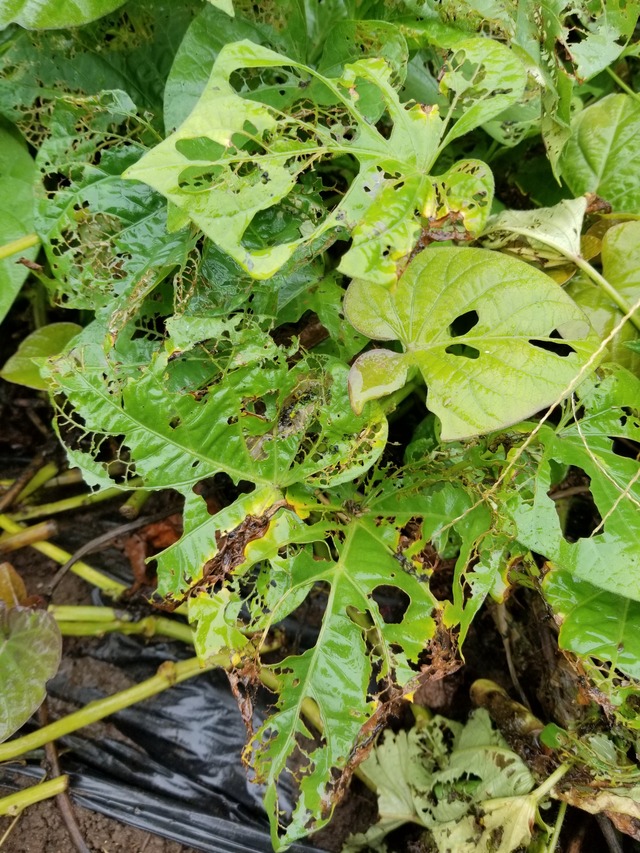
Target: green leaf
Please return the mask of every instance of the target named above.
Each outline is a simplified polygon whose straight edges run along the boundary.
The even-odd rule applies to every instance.
[[[419,105],[403,108],[390,84],[390,70],[383,60],[365,59],[347,67],[341,80],[329,80],[307,66],[246,41],[225,46],[217,57],[209,82],[191,115],[176,132],[125,172],[126,178],[142,180],[159,191],[256,279],[270,278],[299,248],[311,246],[321,237],[337,228],[355,228],[383,194],[386,205],[397,197],[404,210],[413,204],[410,222],[394,231],[392,250],[401,256],[410,252],[419,227],[413,211],[422,209],[421,198],[430,185],[424,178],[435,158],[442,125],[436,111],[426,113]],[[345,154],[357,158],[361,168],[337,206],[323,217],[299,222],[297,237],[252,252],[244,237],[253,219],[296,191],[305,171],[314,165],[320,156],[330,158]],[[318,80],[339,106],[310,124],[295,113],[287,117],[271,106],[249,99],[252,90],[241,82],[231,83],[231,79],[255,68],[270,69],[286,66],[285,80],[293,76],[302,100],[310,78]],[[364,83],[375,85],[394,125],[388,138],[371,125],[359,107],[359,86]],[[385,221],[375,242],[388,248],[387,226]],[[346,254],[340,269],[349,271],[350,252]],[[390,221],[398,223],[395,209]]]
[[[322,803],[331,802],[332,768],[344,769],[358,741],[361,729],[376,710],[375,696],[387,683],[403,685],[415,674],[408,664],[414,662],[436,629],[432,615],[436,603],[427,586],[402,569],[378,530],[375,517],[355,518],[344,531],[344,541],[334,537],[337,560],[317,559],[308,549],[287,560],[272,560],[271,579],[276,585],[277,605],[266,614],[267,623],[278,621],[291,607],[290,598],[298,605],[302,594],[309,594],[316,583],[329,584],[330,590],[320,635],[314,647],[301,655],[289,657],[271,668],[279,680],[281,694],[277,709],[251,740],[252,766],[258,779],[267,784],[265,804],[272,817],[272,836],[275,849],[327,823]],[[286,833],[279,838],[280,813],[276,783],[282,774],[288,774],[287,763],[293,752],[299,750],[304,757],[305,773],[299,780],[299,795]],[[399,622],[386,623],[373,596],[376,588],[390,586],[403,591],[409,603]],[[311,701],[316,704],[322,724],[323,737],[320,746],[304,745],[311,732],[301,716],[302,703]],[[375,678],[378,686],[372,690],[371,677]]]
[[[559,647],[583,658],[609,663],[616,669],[633,678],[640,679],[640,639],[638,629],[640,622],[640,603],[623,594],[615,594],[582,579],[570,571],[563,570],[552,566],[545,577],[543,584],[543,594],[553,611],[554,617],[560,626]]]
[[[624,599],[640,600],[640,536],[636,522],[640,499],[640,468],[636,460],[618,453],[614,441],[615,437],[635,442],[640,439],[640,422],[637,408],[640,397],[640,381],[622,368],[612,364],[601,367],[600,375],[580,388],[580,404],[586,410],[583,417],[555,433],[547,426],[538,433],[545,451],[529,493],[520,488],[512,514],[518,530],[518,539],[530,549],[548,558],[558,568],[571,574],[574,579],[588,582],[597,588]],[[564,537],[554,502],[549,495],[552,483],[551,462],[578,467],[589,476],[591,493],[602,522],[592,534],[572,543]]]
[[[60,632],[53,616],[42,610],[34,610],[24,607],[7,608],[0,602],[0,679],[3,686],[0,704],[0,741],[4,741],[26,722],[43,701],[46,693],[46,682],[56,674],[60,662],[62,643]]]
[[[277,4],[273,2],[263,2],[258,6],[245,6],[242,13],[231,17],[218,9],[208,5],[198,14],[189,27],[178,49],[167,80],[164,97],[164,121],[167,132],[171,133],[184,122],[195,107],[208,82],[215,59],[224,46],[233,42],[245,40],[276,50],[301,61],[305,61],[306,35],[304,14],[301,3],[296,0],[278,0]],[[290,74],[285,81],[276,71],[266,75],[256,70],[251,86],[252,98],[263,101],[283,110],[299,97],[298,81]]]
[[[140,138],[146,138],[149,129],[126,94],[116,91],[85,99],[59,99],[51,119],[51,134],[38,153],[37,162],[43,175],[36,212],[36,229],[42,240],[52,273],[58,284],[54,297],[68,306],[96,310],[108,307],[112,314],[111,331],[117,332],[139,308],[141,302],[169,274],[184,266],[196,237],[187,229],[168,234],[163,199],[147,188],[121,180],[121,172],[136,159],[141,150]],[[133,138],[120,145],[106,145],[124,122]]]
[[[191,353],[168,346],[171,358],[165,353],[153,352],[143,373],[136,362],[124,370],[115,351],[106,358],[101,343],[90,341],[98,330],[89,328],[70,353],[56,360],[46,372],[52,389],[65,394],[77,417],[83,419],[83,433],[120,436],[131,452],[137,471],[149,488],[176,488],[185,492],[202,479],[223,471],[236,480],[249,480],[256,484],[286,486],[302,480],[324,485],[348,481],[369,468],[382,452],[386,438],[386,420],[380,411],[371,410],[366,417],[353,417],[346,398],[346,366],[334,359],[308,357],[289,369],[283,354],[274,355],[259,344],[251,351],[234,351],[221,384],[216,349],[234,335],[229,326],[209,321],[209,336],[219,330],[220,340]],[[104,467],[91,457],[100,453],[97,445],[89,452],[71,451],[93,482],[109,483]]]
[[[235,13],[233,5],[233,0],[208,0],[209,3],[216,8],[224,12],[229,16],[233,17]]]
[[[52,323],[35,331],[22,340],[16,353],[8,359],[1,371],[0,375],[4,380],[39,390],[47,390],[48,384],[41,377],[37,360],[59,355],[71,340],[81,331],[81,327],[75,323]]]
[[[123,4],[124,0],[73,0],[73,3],[61,3],[57,0],[4,0],[0,13],[0,27],[4,27],[12,23],[16,23],[27,29],[56,29],[81,26],[111,12]]]
[[[359,357],[351,369],[349,380],[350,398],[356,412],[367,402],[403,386],[410,370],[418,367],[428,387],[428,407],[441,419],[443,440],[457,439],[504,428],[565,397],[572,382],[598,346],[583,313],[547,276],[519,261],[481,249],[442,248],[424,251],[410,264],[394,290],[358,281],[352,282],[345,298],[345,314],[354,327],[374,340],[401,340],[405,351],[372,350]],[[556,339],[565,342],[560,352],[554,350]]]
[[[238,613],[241,603],[238,598],[233,596],[229,589],[224,588],[216,593],[202,593],[188,599],[189,622],[194,626],[194,646],[199,658],[204,661],[226,649],[233,653],[240,651],[249,641],[236,627]],[[232,611],[228,616],[227,610]]]
[[[640,160],[640,104],[637,99],[625,94],[617,94],[606,97],[585,109],[577,115],[572,124],[572,131],[561,161],[562,176],[575,195],[593,192],[610,202],[616,211],[640,213],[640,189],[637,179],[638,164]]]
[[[33,186],[36,174],[34,162],[18,135],[9,128],[0,123],[0,250],[3,245],[27,236],[33,233]],[[34,261],[38,251],[37,247],[30,247],[0,260],[0,322],[4,319],[29,273],[28,268],[18,262],[21,257]]]
[[[526,69],[514,52],[498,42],[487,38],[474,38],[457,43],[445,64],[440,84],[441,91],[450,97],[451,107],[447,119],[455,118],[456,122],[445,137],[443,146],[460,137],[497,116],[522,98],[527,80]]]
[[[52,105],[63,93],[80,97],[100,94],[104,90],[121,90],[126,92],[139,108],[161,115],[164,85],[174,54],[191,19],[197,2],[171,3],[167,0],[129,0],[125,6],[92,24],[68,30],[34,31],[15,29],[0,54],[0,112],[17,125],[25,137],[37,148],[45,137]]]

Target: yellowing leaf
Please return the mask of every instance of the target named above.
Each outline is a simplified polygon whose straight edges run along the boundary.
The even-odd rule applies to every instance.
[[[358,357],[349,375],[350,397],[356,413],[367,402],[403,386],[411,369],[418,368],[428,386],[427,406],[441,419],[443,440],[460,439],[510,426],[567,395],[572,382],[597,348],[598,341],[582,311],[546,275],[515,259],[481,249],[443,248],[424,251],[409,265],[396,287],[389,289],[357,280],[351,283],[345,298],[345,314],[354,327],[375,340],[401,340],[404,350],[403,354],[377,348]]]

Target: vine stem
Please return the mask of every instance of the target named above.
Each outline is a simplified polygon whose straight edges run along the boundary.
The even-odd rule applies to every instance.
[[[125,612],[106,607],[51,605],[48,609],[55,619],[63,636],[101,636],[107,633],[118,632],[125,635],[137,634],[149,638],[159,635],[193,645],[193,631],[189,626],[179,621],[160,616],[150,615],[138,620],[131,619]]]
[[[73,565],[72,571],[88,583],[97,587],[107,594],[113,597],[118,597],[127,589],[126,585],[110,578],[106,575],[80,560]],[[31,546],[40,553],[52,559],[63,566],[71,557],[69,553],[52,543],[44,542],[33,542]],[[0,528],[11,534],[16,534],[26,530],[23,526],[14,521],[4,514],[0,514]]]
[[[640,102],[640,96],[621,78],[608,66],[605,70],[621,89],[636,100]]]
[[[50,741],[58,739],[88,725],[142,701],[194,676],[218,667],[230,667],[229,655],[217,655],[202,664],[197,657],[175,663],[168,660],[162,664],[154,676],[132,687],[91,703],[83,708],[33,732],[0,745],[0,762],[12,760],[44,745]]]
[[[119,487],[111,487],[98,492],[89,492],[52,502],[31,507],[11,513],[11,518],[15,521],[26,521],[72,510],[79,509],[123,496],[123,489]],[[136,485],[132,481],[132,486]]]
[[[0,260],[3,260],[35,246],[39,245],[40,241],[37,235],[33,233],[9,242],[1,246],[0,247]]]
[[[548,853],[554,853],[558,844],[560,833],[561,832],[567,807],[567,803],[561,800],[553,832],[546,849]]]
[[[7,815],[14,816],[18,814],[27,807],[38,802],[57,796],[67,790],[69,779],[68,775],[63,775],[49,781],[34,785],[0,799],[0,815]]]

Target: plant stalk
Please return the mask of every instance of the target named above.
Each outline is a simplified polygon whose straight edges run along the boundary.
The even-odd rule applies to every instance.
[[[124,617],[116,611],[111,611],[111,618],[88,619],[84,620],[75,616],[68,620],[54,605],[48,609],[54,617],[63,636],[101,636],[107,633],[119,632],[125,635],[141,635],[147,639],[159,635],[193,645],[193,632],[187,624],[164,617],[158,617],[150,615],[139,620],[134,620]],[[77,608],[82,610],[101,609],[108,610],[108,608]]]
[[[69,779],[68,775],[63,775],[49,781],[34,785],[0,799],[0,816],[5,815],[15,816],[25,809],[26,807],[49,798],[57,796],[67,790]]]
[[[39,245],[40,241],[37,235],[33,233],[9,242],[1,246],[0,247],[0,260],[3,260],[35,246]]]
[[[15,521],[27,521],[46,516],[83,508],[122,496],[123,490],[117,487],[112,487],[99,492],[86,493],[57,501],[31,507],[11,513],[11,518]]]
[[[126,585],[110,578],[82,561],[78,561],[72,566],[72,571],[88,583],[97,587],[107,594],[113,597],[118,597],[127,589]],[[70,554],[61,548],[50,542],[33,542],[32,547],[40,553],[52,559],[62,566],[71,558]],[[26,529],[6,515],[0,513],[0,528],[11,534],[16,534]]]
[[[45,464],[31,479],[20,492],[16,499],[16,504],[20,504],[25,499],[47,483],[58,474],[58,467],[56,463],[52,461]]]
[[[36,731],[0,745],[0,762],[12,760],[44,745],[50,741],[56,740],[159,693],[180,682],[218,666],[229,667],[229,656],[217,655],[202,665],[197,657],[176,663],[169,661],[162,663],[156,675],[132,687],[91,703],[78,711],[70,714]]]
[[[58,531],[58,527],[55,521],[49,520],[23,529],[19,533],[9,534],[3,534],[0,538],[0,553],[17,550],[23,547],[48,539],[52,536],[56,535]]]

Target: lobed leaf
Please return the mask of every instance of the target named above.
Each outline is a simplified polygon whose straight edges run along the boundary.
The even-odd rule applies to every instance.
[[[636,442],[640,437],[640,422],[637,408],[640,397],[640,380],[614,364],[601,368],[601,375],[581,389],[581,404],[585,410],[584,416],[555,433],[546,426],[539,433],[544,450],[530,497],[520,495],[511,512],[518,529],[518,539],[532,550],[547,557],[559,569],[570,574],[576,581],[584,581],[623,600],[640,601],[640,540],[636,521],[640,500],[640,469],[636,460],[617,452],[615,439],[620,438]],[[549,495],[552,477],[552,462],[578,467],[589,476],[591,494],[602,521],[590,535],[573,542],[564,536],[554,502]]]
[[[569,386],[594,353],[598,342],[582,312],[547,276],[517,260],[481,249],[444,248],[424,251],[408,267],[396,287],[391,290],[357,280],[351,283],[345,298],[345,314],[354,327],[374,340],[401,340],[404,353],[375,349],[360,356],[349,371],[349,394],[356,413],[365,403],[403,386],[412,367],[420,371],[428,387],[428,407],[441,419],[443,440],[459,439],[506,427],[563,398]]]

